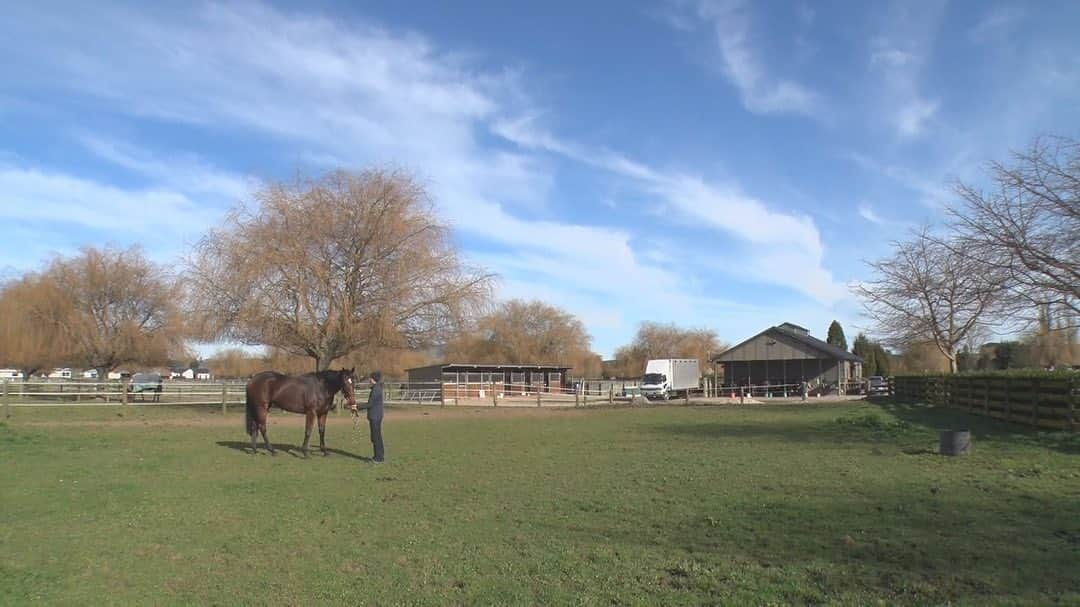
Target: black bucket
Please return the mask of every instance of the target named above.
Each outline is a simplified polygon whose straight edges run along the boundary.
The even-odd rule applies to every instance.
[[[939,451],[941,455],[953,456],[965,454],[969,452],[971,441],[970,431],[966,430],[941,430],[939,433]]]

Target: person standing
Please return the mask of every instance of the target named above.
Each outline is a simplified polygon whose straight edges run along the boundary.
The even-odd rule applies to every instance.
[[[372,463],[382,463],[384,459],[384,448],[381,431],[381,426],[383,418],[383,406],[384,402],[383,387],[381,380],[381,372],[375,371],[368,376],[371,388],[366,406],[364,407],[367,411],[366,415],[369,423],[370,437],[373,447]],[[356,413],[356,406],[351,409]]]

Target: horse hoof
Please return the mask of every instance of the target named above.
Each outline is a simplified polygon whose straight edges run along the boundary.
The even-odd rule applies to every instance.
[[[322,454],[324,457],[328,457],[329,456],[329,452],[325,451],[323,451]]]

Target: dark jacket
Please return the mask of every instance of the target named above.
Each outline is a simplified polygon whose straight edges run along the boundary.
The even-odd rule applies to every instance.
[[[383,416],[383,384],[380,381],[372,386],[366,406],[368,420],[382,420]]]

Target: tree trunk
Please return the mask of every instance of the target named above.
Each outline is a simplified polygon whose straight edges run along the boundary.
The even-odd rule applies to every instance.
[[[320,355],[313,356],[315,362],[316,372],[324,371],[329,369],[333,359],[326,355]]]
[[[955,354],[951,356],[947,356],[948,362],[949,360],[950,372],[952,374],[956,374],[958,371],[958,364],[956,355]]]

